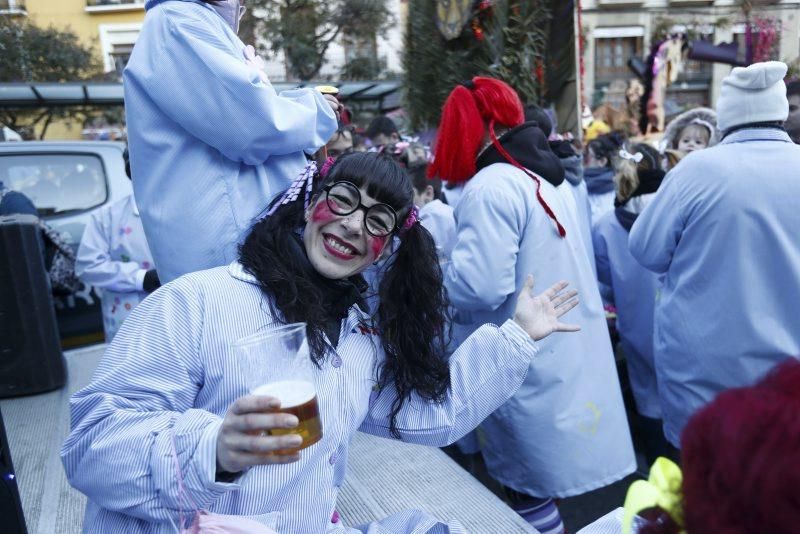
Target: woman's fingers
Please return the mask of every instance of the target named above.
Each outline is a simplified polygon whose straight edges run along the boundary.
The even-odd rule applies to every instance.
[[[229,423],[230,428],[234,429],[240,432],[246,432],[260,430],[265,430],[275,428],[295,428],[298,424],[298,418],[292,414],[280,413],[269,413],[251,412],[230,418]]]
[[[567,313],[579,304],[579,300],[576,296],[575,298],[566,302],[555,308],[556,317],[560,317]]]
[[[573,332],[580,331],[580,326],[576,324],[565,324],[559,322],[554,326],[554,331],[563,332]]]
[[[302,437],[298,434],[287,434],[278,436],[268,435],[252,435],[236,433],[232,433],[223,437],[224,443],[229,450],[235,453],[255,454],[259,455],[281,450],[297,448],[302,444]]]
[[[557,282],[547,289],[543,294],[548,300],[552,300],[565,288],[570,284],[563,280]]]
[[[571,290],[556,296],[551,300],[551,304],[552,304],[554,308],[557,308],[571,299],[572,299],[578,295],[578,292],[575,290]]]
[[[238,415],[254,412],[264,412],[273,411],[280,407],[280,403],[279,399],[270,396],[252,395],[246,395],[237,399],[233,404],[230,409],[233,414]]]

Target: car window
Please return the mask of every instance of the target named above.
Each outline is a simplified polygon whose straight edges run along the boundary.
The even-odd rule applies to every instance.
[[[0,179],[8,188],[21,192],[30,198],[42,216],[85,210],[104,204],[108,195],[106,174],[101,160],[98,156],[89,154],[73,154],[38,153],[0,156]]]

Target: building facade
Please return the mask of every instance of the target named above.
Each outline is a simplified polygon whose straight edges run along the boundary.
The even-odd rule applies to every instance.
[[[121,75],[141,28],[144,17],[144,0],[0,0],[0,13],[2,13],[2,2],[13,4],[15,16],[25,17],[34,24],[41,27],[54,27],[59,29],[72,31],[86,47],[91,48],[103,65],[108,77],[113,79]],[[82,125],[61,121],[54,121],[47,130],[47,139],[79,139],[86,136]],[[119,132],[119,125],[115,125],[114,131]]]
[[[62,29],[68,29],[75,33],[84,44],[91,47],[102,61],[106,72],[121,72],[129,56],[142,25],[144,14],[144,0],[10,0],[24,3],[27,16],[36,25],[44,27],[53,26]]]
[[[68,29],[76,34],[82,43],[92,48],[103,65],[108,78],[120,78],[141,29],[145,13],[143,0],[0,0],[0,16],[26,17],[33,23],[42,27],[53,26],[60,29]],[[399,74],[402,70],[401,61],[403,42],[402,30],[407,15],[407,0],[387,0],[387,5],[393,14],[395,22],[385,36],[357,41],[345,35],[340,36],[327,50],[324,65],[318,76],[319,80],[338,80],[344,65],[354,57],[368,55],[380,60],[387,72]],[[48,130],[48,139],[77,139],[86,134],[81,127],[64,123],[53,123]],[[274,82],[291,81],[283,55],[279,53],[267,60],[267,73]]]
[[[704,40],[714,44],[736,43],[740,58],[746,55],[745,36],[748,17],[743,10],[741,0],[582,0],[582,27],[585,40],[584,55],[584,85],[587,101],[593,107],[606,102],[619,108],[624,101],[624,92],[628,81],[636,76],[626,64],[631,57],[646,59],[655,40],[666,31],[686,33],[693,39]],[[800,55],[800,0],[750,0],[749,22],[755,35],[765,25],[773,25],[778,35],[768,54],[768,58],[793,63]],[[683,61],[684,68],[677,81],[668,88],[668,98],[675,109],[699,105],[714,106],[719,93],[722,80],[733,67],[727,64],[696,61]]]

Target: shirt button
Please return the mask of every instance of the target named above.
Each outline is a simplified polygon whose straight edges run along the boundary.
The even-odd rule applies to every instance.
[[[334,465],[336,462],[338,458],[338,454],[337,453],[333,453],[330,457],[329,459],[329,463],[330,465]]]
[[[342,360],[340,356],[339,355],[335,355],[332,360],[332,365],[333,367],[338,368],[342,365]]]

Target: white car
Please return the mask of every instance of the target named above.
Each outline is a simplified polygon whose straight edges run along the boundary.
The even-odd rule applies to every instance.
[[[23,193],[32,200],[42,218],[63,235],[76,251],[91,213],[102,206],[122,198],[132,192],[131,182],[125,173],[123,156],[124,143],[100,141],[26,141],[0,143],[0,180],[9,188]],[[55,297],[56,312],[63,346],[68,347],[104,340],[98,294],[83,283],[80,290],[68,297]]]

